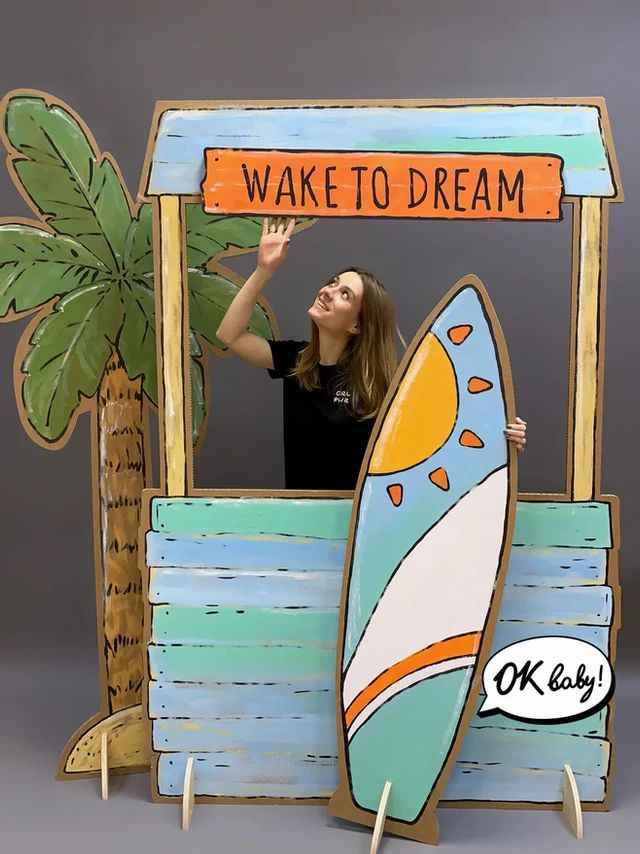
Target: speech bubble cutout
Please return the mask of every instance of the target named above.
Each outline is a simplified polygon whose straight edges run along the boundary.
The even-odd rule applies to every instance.
[[[482,716],[499,712],[518,720],[556,722],[578,719],[592,713],[603,706],[612,694],[614,687],[614,675],[608,658],[595,646],[585,641],[561,636],[532,638],[512,644],[496,653],[486,664],[483,674],[483,686],[487,696],[478,713]]]

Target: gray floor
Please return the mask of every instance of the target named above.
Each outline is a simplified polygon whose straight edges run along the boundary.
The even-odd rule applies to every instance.
[[[324,808],[296,807],[197,806],[189,833],[181,832],[179,807],[150,803],[148,775],[114,778],[109,802],[100,801],[98,781],[92,779],[61,783],[54,780],[58,754],[74,728],[96,711],[97,693],[94,659],[89,650],[81,655],[57,650],[55,656],[29,661],[3,655],[2,672],[0,798],[0,851],[4,854],[55,852],[93,854],[146,851],[163,852],[260,852],[264,854],[279,852],[369,852],[368,836],[363,830],[330,818]],[[637,851],[640,828],[640,743],[636,736],[640,703],[640,672],[618,668],[617,769],[613,790],[613,810],[607,814],[585,814],[585,838],[581,843],[571,837],[558,812],[489,811],[440,809],[441,845],[449,852],[546,852],[576,851],[612,854]],[[379,849],[384,854],[428,850],[414,842],[387,837]]]

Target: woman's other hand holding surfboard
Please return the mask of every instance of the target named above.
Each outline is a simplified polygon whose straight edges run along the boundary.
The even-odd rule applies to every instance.
[[[515,446],[518,452],[524,451],[526,442],[526,438],[527,422],[516,416],[515,423],[508,424],[505,433],[509,441],[511,441]]]

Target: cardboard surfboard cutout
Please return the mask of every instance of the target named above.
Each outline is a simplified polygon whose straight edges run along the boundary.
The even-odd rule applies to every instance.
[[[478,279],[469,275],[456,284],[421,327],[404,359],[376,423],[357,485],[347,552],[338,649],[338,745],[340,760],[340,786],[328,805],[332,814],[372,826],[386,781],[391,783],[386,830],[431,844],[439,841],[435,808],[462,737],[472,715],[497,616],[508,557],[516,501],[514,451],[508,448],[504,430],[514,411],[510,371],[503,336],[487,294]]]

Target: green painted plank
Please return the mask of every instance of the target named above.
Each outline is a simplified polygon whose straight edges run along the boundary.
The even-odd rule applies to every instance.
[[[273,646],[226,646],[222,647],[200,646],[158,646],[150,644],[148,648],[150,678],[156,680],[198,682],[216,681],[237,683],[250,682],[261,682],[266,683],[300,681],[315,683],[320,678],[329,678],[335,673],[336,659],[335,650],[315,647]]]
[[[504,154],[532,154],[551,153],[563,158],[566,169],[576,168],[582,171],[608,168],[599,132],[577,136],[541,135],[517,137],[501,137],[498,142],[494,137],[469,139],[457,137],[422,136],[400,141],[383,137],[379,139],[378,150],[441,152],[492,154],[498,152]]]
[[[610,548],[612,544],[610,513],[610,507],[607,503],[589,502],[519,502],[513,541],[513,545],[578,547],[593,548]]]
[[[177,499],[158,498],[152,500],[152,527],[154,531],[173,534],[275,534],[334,539],[347,537],[351,513],[352,501],[347,499],[251,498],[199,498]]]
[[[250,607],[247,602],[234,606],[201,607],[186,605],[159,605],[154,608],[152,616],[152,642],[160,644],[193,644],[198,645],[252,643],[267,645],[290,644],[297,645],[318,644],[334,648],[337,634],[338,602],[332,607]],[[514,586],[505,587],[500,609],[499,620],[506,621],[551,623],[559,625],[609,625],[611,620],[612,592],[609,587],[595,586],[556,588]],[[255,579],[255,584],[263,584],[266,579]]]
[[[254,498],[197,498],[179,499],[157,498],[152,500],[152,530],[173,535],[222,534],[277,534],[334,539],[347,538],[352,504],[350,499]],[[597,548],[610,548],[612,544],[609,504],[601,502],[531,502],[519,501],[517,507],[513,545]]]
[[[152,642],[158,644],[196,644],[201,645],[220,644],[255,643],[267,646],[282,645],[317,645],[335,649],[338,625],[338,608],[227,608],[204,608],[184,606],[159,606],[153,609]]]

